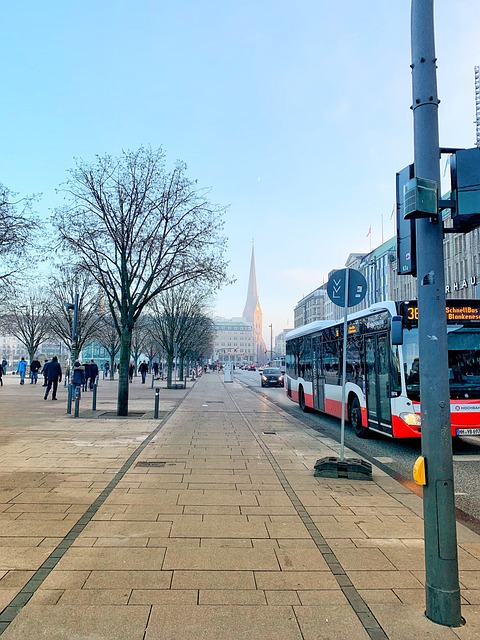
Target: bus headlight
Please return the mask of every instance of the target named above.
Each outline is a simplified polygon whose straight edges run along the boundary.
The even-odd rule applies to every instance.
[[[420,427],[421,425],[421,415],[416,413],[406,412],[402,412],[404,413],[400,413],[400,417],[407,425]]]

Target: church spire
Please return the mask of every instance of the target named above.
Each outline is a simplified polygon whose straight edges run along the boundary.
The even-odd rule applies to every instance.
[[[253,326],[255,341],[255,352],[256,362],[264,362],[265,345],[262,335],[262,324],[263,326],[262,312],[259,301],[257,288],[255,262],[253,241],[252,243],[252,250],[250,270],[247,298],[243,314],[244,321]]]
[[[243,312],[243,316],[247,322],[253,323],[255,310],[259,303],[256,279],[256,274],[254,250],[254,246],[252,241],[252,250],[251,259],[249,280],[247,296],[245,307]]]

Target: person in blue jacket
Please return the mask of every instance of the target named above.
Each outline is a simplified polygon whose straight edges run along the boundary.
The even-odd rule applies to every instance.
[[[27,362],[26,362],[24,357],[22,357],[17,367],[17,372],[19,373],[20,377],[20,385],[24,385],[25,378],[27,367]]]

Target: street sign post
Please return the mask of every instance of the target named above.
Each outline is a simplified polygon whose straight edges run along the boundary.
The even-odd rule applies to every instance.
[[[345,459],[344,445],[345,435],[346,380],[347,343],[348,325],[348,308],[356,305],[364,300],[367,290],[367,283],[363,275],[355,269],[347,268],[333,273],[327,284],[327,294],[333,303],[344,308],[342,367],[342,391],[340,460],[330,457],[318,460],[315,465],[315,476],[332,477],[332,469],[337,472],[333,476],[361,479],[371,479],[371,464],[359,459]]]

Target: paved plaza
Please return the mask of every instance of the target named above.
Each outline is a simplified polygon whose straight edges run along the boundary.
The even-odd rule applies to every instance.
[[[130,387],[131,418],[115,417],[117,382],[100,380],[96,412],[91,410],[91,391],[82,395],[79,418],[66,414],[66,387],[60,386],[57,402],[44,401],[41,384],[20,386],[15,376],[6,376],[0,392],[0,633],[2,640],[195,640],[341,640],[387,639],[477,640],[480,636],[480,537],[459,523],[458,530],[463,627],[452,629],[436,625],[425,618],[422,499],[375,467],[372,482],[314,478],[312,469],[317,458],[338,453],[338,443],[311,429],[238,382],[224,383],[222,374],[207,373],[184,389],[167,390],[160,380],[160,415],[154,420],[154,392],[148,379],[144,386],[137,377]]]

